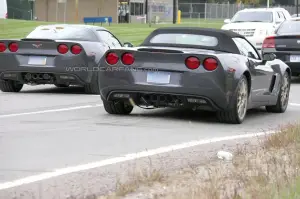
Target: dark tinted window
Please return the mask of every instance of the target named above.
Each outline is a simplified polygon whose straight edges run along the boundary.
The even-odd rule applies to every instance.
[[[72,27],[54,26],[47,26],[43,27],[39,27],[32,31],[26,38],[33,38],[44,39],[63,40],[71,40],[90,41],[96,41],[97,39],[95,35],[90,30],[76,27]]]
[[[150,41],[150,43],[154,43],[157,44],[161,43],[166,44],[172,44],[191,45],[196,45],[213,47],[218,45],[218,40],[216,37],[204,35],[192,34],[184,34],[170,33],[168,34],[159,34],[153,37]]]
[[[231,22],[266,22],[268,23],[273,22],[273,14],[272,12],[260,11],[249,11],[245,12],[239,12],[233,17]]]
[[[278,27],[277,34],[295,33],[300,33],[300,21],[286,21],[284,22],[283,22],[279,28]]]

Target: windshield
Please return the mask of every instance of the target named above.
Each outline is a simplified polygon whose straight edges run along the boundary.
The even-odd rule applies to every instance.
[[[232,18],[231,22],[235,23],[238,22],[264,22],[268,23],[273,22],[273,16],[272,12],[260,11],[255,11],[251,12],[247,11],[248,12],[239,12]]]
[[[31,38],[36,39],[34,38],[43,39],[63,40],[78,40],[87,41],[91,40],[92,37],[93,39],[93,35],[89,35],[91,34],[85,29],[80,28],[76,27],[71,27],[53,26],[47,26],[43,27],[39,27],[32,31],[26,38]]]
[[[203,35],[193,34],[179,34],[172,33],[168,34],[159,34],[153,37],[150,41],[150,43],[154,43],[159,44],[157,43],[172,44],[191,45],[211,46],[217,46],[218,44],[218,40],[216,37]]]
[[[283,22],[281,26],[279,28],[277,32],[277,34],[284,34],[288,33],[286,34],[292,33],[290,34],[296,33],[300,33],[300,21],[285,21],[287,22]]]

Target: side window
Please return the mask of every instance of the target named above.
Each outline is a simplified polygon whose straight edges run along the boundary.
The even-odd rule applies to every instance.
[[[277,11],[274,16],[275,16],[275,22],[279,21],[281,19],[279,13]]]
[[[98,36],[102,39],[101,40],[108,44],[110,47],[114,47],[119,48],[117,47],[122,47],[122,44],[110,33],[106,31],[104,31],[100,30],[102,31],[97,31]]]
[[[122,45],[112,34],[108,33],[111,41],[112,45],[117,48],[122,47]]]
[[[240,51],[242,55],[246,56],[250,58],[256,59],[260,59],[260,58],[256,51],[245,39],[239,38],[233,38],[233,39]]]
[[[284,12],[278,12],[280,17],[281,18],[285,20],[286,18],[284,14],[282,13]]]
[[[107,31],[97,31],[97,33],[101,40],[103,41],[110,46],[112,45],[110,41],[109,40],[109,36]]]

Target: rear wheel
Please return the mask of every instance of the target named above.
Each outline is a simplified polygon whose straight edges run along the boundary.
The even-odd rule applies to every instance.
[[[0,80],[0,90],[3,92],[17,92],[21,91],[22,87],[23,89],[23,84],[16,82],[18,81],[6,80]]]
[[[108,101],[104,99],[102,99],[104,107],[107,113],[111,114],[126,115],[130,114],[132,112],[133,108],[133,107],[129,102],[123,101]]]
[[[291,80],[289,74],[286,72],[285,72],[282,79],[280,89],[278,96],[276,105],[270,106],[266,106],[266,110],[269,112],[276,113],[283,113],[286,111],[288,104],[289,99],[290,87]]]
[[[223,123],[240,124],[243,122],[246,116],[248,103],[248,83],[246,77],[243,75],[238,84],[237,89],[234,95],[233,100],[234,105],[232,110],[227,111],[223,111],[217,112],[217,117],[219,121]]]

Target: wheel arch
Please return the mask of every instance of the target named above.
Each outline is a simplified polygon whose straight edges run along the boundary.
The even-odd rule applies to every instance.
[[[248,90],[248,94],[250,95],[252,83],[251,85],[251,76],[250,72],[246,70],[243,74],[245,76],[247,80]]]

